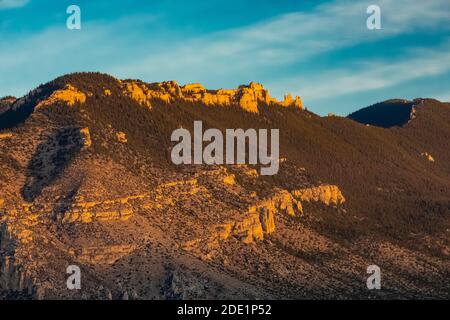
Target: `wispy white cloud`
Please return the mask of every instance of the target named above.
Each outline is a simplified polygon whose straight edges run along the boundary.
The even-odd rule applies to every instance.
[[[19,8],[24,6],[28,4],[29,0],[0,0],[0,10],[5,9],[15,8]]]
[[[421,29],[431,30],[442,26],[449,29],[450,7],[448,0],[421,1],[409,0],[382,0],[378,2],[382,9],[383,30],[377,31],[367,30],[365,21],[367,17],[366,9],[370,2],[339,0],[319,6],[315,10],[306,13],[298,12],[284,15],[250,26],[219,32],[194,39],[182,41],[164,46],[164,49],[144,55],[135,62],[123,64],[115,70],[120,74],[131,73],[144,78],[166,74],[195,75],[202,79],[239,73],[241,74],[262,68],[273,67],[306,60],[317,54],[411,32]]]
[[[296,77],[292,77],[271,85],[278,90],[282,87],[287,87],[303,93],[304,98],[308,100],[316,100],[373,90],[378,90],[393,86],[420,78],[440,75],[445,73],[450,72],[450,41],[440,46],[432,49],[423,49],[417,50],[397,61],[387,61],[357,62],[345,69],[334,69],[323,72],[314,76],[304,77],[300,76]]]

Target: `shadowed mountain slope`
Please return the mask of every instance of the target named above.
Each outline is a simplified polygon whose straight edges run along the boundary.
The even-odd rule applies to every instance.
[[[413,108],[414,102],[408,101],[406,100],[394,99],[375,104],[357,111],[347,117],[363,124],[365,124],[388,128],[396,126],[403,126],[415,117],[415,109]]]

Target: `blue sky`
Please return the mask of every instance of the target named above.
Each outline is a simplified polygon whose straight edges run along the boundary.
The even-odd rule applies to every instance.
[[[148,82],[175,80],[181,83],[200,82],[209,88],[232,88],[251,81],[261,82],[279,99],[287,92],[301,96],[308,109],[320,114],[334,113],[344,115],[365,106],[390,98],[433,97],[447,102],[450,98],[450,0],[375,0],[363,1],[338,0],[324,1],[292,0],[213,0],[206,1],[144,0],[119,1],[113,0],[0,0],[0,96],[9,95],[21,96],[38,85],[66,73],[77,71],[98,71],[108,73],[120,78],[138,78]],[[372,4],[380,5],[382,17],[382,30],[368,30],[366,26],[366,8]],[[71,3],[81,7],[82,30],[68,30],[66,26],[66,9]]]

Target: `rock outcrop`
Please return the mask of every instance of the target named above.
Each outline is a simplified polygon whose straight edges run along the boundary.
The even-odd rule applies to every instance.
[[[336,206],[345,203],[345,198],[337,185],[321,185],[317,187],[299,189],[292,192],[293,196],[298,200],[308,202],[320,202],[328,206],[330,205],[334,205]]]
[[[88,127],[80,129],[80,133],[82,137],[83,141],[84,147],[88,148],[92,146],[92,142],[90,132]]]
[[[13,137],[13,134],[11,133],[0,133],[0,140],[7,139],[9,139]]]
[[[14,255],[16,240],[12,231],[6,224],[2,224],[0,228],[0,290],[3,290],[13,292],[23,293],[31,295],[34,291],[33,280],[27,271],[20,264],[16,262]]]
[[[138,247],[135,245],[113,245],[109,246],[103,246],[85,247],[78,249],[70,249],[68,252],[78,260],[85,263],[96,264],[112,264],[124,256],[129,254],[134,251]]]
[[[36,109],[42,108],[46,106],[50,106],[58,102],[63,102],[70,106],[74,106],[77,102],[81,103],[85,103],[86,99],[86,94],[70,84],[67,84],[63,89],[57,90],[52,93],[47,99],[41,101],[36,107]]]
[[[85,223],[89,223],[94,221],[127,220],[133,215],[134,211],[133,206],[128,202],[129,198],[123,198],[109,201],[91,202],[76,202],[68,207],[60,216],[57,212],[57,218],[64,223],[74,223],[78,222]]]
[[[15,261],[14,256],[0,256],[0,289],[2,290],[23,293],[30,295],[32,295],[34,290],[33,281],[28,274],[21,266],[16,264]]]
[[[258,106],[261,104],[288,107],[293,107],[302,109],[302,104],[300,96],[293,99],[290,94],[285,97],[284,101],[280,102],[270,96],[269,92],[260,84],[252,82],[248,85],[243,85],[236,89],[229,89],[209,90],[205,89],[203,85],[197,83],[180,86],[174,81],[158,83],[147,84],[140,82],[129,81],[122,83],[124,92],[128,96],[141,104],[151,108],[153,99],[169,103],[178,100],[194,103],[199,102],[209,106],[217,105],[218,106],[226,106],[237,105],[248,112],[255,113],[259,112]]]
[[[269,199],[261,201],[248,209],[247,215],[243,220],[235,222],[230,222],[217,227],[215,236],[221,240],[225,240],[232,236],[237,238],[244,243],[249,244],[254,242],[263,240],[265,235],[269,235],[275,232],[276,227],[275,222],[275,217],[277,214],[284,213],[290,216],[295,216],[302,213],[303,211],[301,203],[295,200],[289,192],[285,190],[282,190],[277,192],[274,196]]]
[[[134,82],[129,82],[125,84],[124,94],[128,96],[139,103],[148,107],[151,107],[151,104],[150,99],[154,97],[152,95],[151,93],[147,88],[145,85],[136,83]]]
[[[428,160],[430,162],[434,163],[435,161],[434,157],[430,154],[428,152],[425,152],[421,153],[421,156]]]
[[[236,183],[235,179],[235,175],[231,174],[229,175],[228,175],[223,178],[223,182],[228,185],[234,185]]]
[[[123,132],[118,132],[117,134],[116,132],[116,137],[118,141],[122,143],[126,143],[128,142],[126,134]]]
[[[301,109],[303,109],[303,106],[301,98],[298,95],[294,100],[291,94],[289,94],[284,96],[284,100],[281,104],[285,107],[293,107]]]

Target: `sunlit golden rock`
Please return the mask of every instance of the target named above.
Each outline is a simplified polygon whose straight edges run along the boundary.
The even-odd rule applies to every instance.
[[[434,157],[430,154],[428,152],[425,152],[421,153],[421,156],[428,160],[430,162],[434,163],[435,161]]]
[[[235,179],[235,175],[228,175],[223,178],[223,182],[228,185],[234,185],[236,183]]]
[[[228,239],[231,235],[232,229],[232,224],[226,224],[224,225],[218,226],[216,230],[217,234],[217,236],[220,240],[224,240]]]
[[[293,99],[291,95],[286,96],[284,102],[280,102],[270,96],[269,92],[260,84],[255,82],[251,82],[247,85],[242,85],[237,89],[230,89],[208,90],[201,84],[197,83],[187,84],[181,87],[174,81],[146,84],[129,81],[122,83],[125,94],[141,104],[151,108],[151,100],[158,100],[166,103],[170,103],[176,100],[180,100],[193,103],[201,103],[208,106],[224,106],[237,105],[248,112],[255,113],[259,112],[258,108],[260,104],[269,105],[302,108],[302,102],[299,96]]]
[[[294,101],[294,107],[301,109],[303,109],[303,106],[302,99],[298,96],[297,95]]]
[[[194,94],[206,92],[206,90],[203,85],[202,85],[198,83],[193,83],[195,84],[186,84],[185,86],[181,87],[181,89],[183,92],[184,93],[190,94]]]
[[[331,205],[339,205],[344,204],[346,200],[338,186],[334,185],[321,185],[321,186],[296,190],[292,192],[292,193],[296,199],[307,202],[320,202],[328,206]]]
[[[123,132],[120,132],[116,133],[117,140],[122,143],[127,143],[128,141],[125,133]]]
[[[247,88],[243,88],[240,94],[239,102],[239,106],[246,111],[253,113],[257,113],[259,112],[258,108],[258,104],[253,91],[252,90]]]
[[[151,102],[148,97],[146,93],[147,89],[144,84],[139,84],[135,82],[130,82],[126,83],[126,90],[124,91],[125,95],[127,95],[137,102],[150,108],[152,107]]]
[[[11,133],[0,133],[0,140],[3,139],[9,139],[13,137],[13,134]]]
[[[235,224],[233,228],[233,235],[240,239],[244,243],[249,244],[255,241],[260,241],[264,239],[264,235],[262,225],[259,218],[258,214],[252,214],[246,218],[242,221]]]
[[[84,144],[84,146],[88,148],[92,146],[92,142],[90,134],[89,128],[85,127],[87,128],[84,128],[80,129],[80,133],[82,136]]]
[[[17,237],[19,241],[23,244],[27,244],[31,242],[33,239],[32,234],[33,234],[31,230],[23,229],[25,230],[23,230],[17,234]]]
[[[70,84],[67,84],[63,89],[54,91],[48,98],[40,102],[36,107],[36,109],[51,105],[57,102],[64,102],[70,106],[74,106],[76,102],[82,103],[86,103],[86,94],[78,90],[77,88]]]
[[[281,104],[282,106],[287,107],[292,107],[296,108],[303,109],[302,101],[300,97],[298,95],[294,100],[291,94],[288,94],[284,96],[284,100]]]
[[[124,256],[129,254],[134,251],[138,247],[135,245],[112,245],[110,246],[105,246],[85,247],[78,249],[70,249],[69,253],[77,259],[83,262],[93,264],[112,264]]]
[[[271,198],[257,202],[256,204],[249,207],[244,218],[237,221],[233,221],[217,226],[209,241],[225,240],[231,237],[235,237],[244,243],[249,244],[262,240],[267,236],[275,232],[276,228],[276,215],[283,213],[292,216],[303,213],[301,203],[294,199],[292,195],[286,190],[278,190]]]

